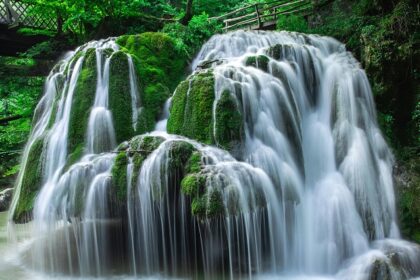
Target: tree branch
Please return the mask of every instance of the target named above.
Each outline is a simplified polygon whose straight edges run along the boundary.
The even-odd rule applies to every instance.
[[[2,118],[0,118],[0,126],[4,126],[8,125],[8,122],[16,120],[23,118],[23,116],[21,115],[13,115],[15,116],[10,116]]]

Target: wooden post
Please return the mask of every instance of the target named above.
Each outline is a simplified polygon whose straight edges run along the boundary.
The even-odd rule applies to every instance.
[[[9,22],[9,24],[14,25],[18,25],[19,21],[19,16],[17,12],[12,9],[14,8],[10,5],[9,0],[4,0],[4,2],[6,9],[7,15]]]
[[[261,27],[261,20],[259,11],[258,6],[258,4],[255,4],[256,15],[257,17],[258,25],[258,29],[262,28]]]

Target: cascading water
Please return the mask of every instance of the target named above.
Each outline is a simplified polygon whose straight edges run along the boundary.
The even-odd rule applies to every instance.
[[[45,93],[37,108],[34,126],[23,160],[23,167],[27,164],[31,148],[38,139],[45,139],[42,148],[42,186],[34,205],[34,245],[31,251],[33,268],[50,273],[89,276],[102,276],[120,274],[178,276],[214,278],[264,277],[346,279],[403,279],[420,274],[420,250],[418,246],[399,239],[392,179],[393,157],[377,126],[373,98],[365,73],[344,46],[331,38],[283,32],[247,32],[239,31],[213,37],[205,44],[192,65],[193,70],[187,94],[191,96],[194,74],[205,72],[214,76],[214,95],[211,132],[218,146],[218,104],[228,92],[239,111],[243,125],[243,139],[233,153],[180,136],[167,134],[165,129],[172,112],[171,98],[165,103],[161,120],[155,125],[155,132],[133,138],[117,147],[113,117],[108,101],[111,57],[119,48],[112,40],[92,42],[69,54],[52,72],[47,81]],[[81,157],[75,162],[68,163],[68,131],[73,94],[83,70],[84,54],[91,48],[95,48],[97,84],[94,101],[89,112],[85,146]],[[136,131],[140,102],[135,66],[131,57],[127,55],[132,119],[131,127]],[[12,212],[16,210],[24,174],[20,174]],[[116,192],[115,184],[118,164],[122,165],[123,180]]]

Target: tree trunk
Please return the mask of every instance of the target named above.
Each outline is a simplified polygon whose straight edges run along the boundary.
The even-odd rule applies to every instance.
[[[187,0],[187,2],[185,12],[185,16],[180,19],[180,23],[184,25],[188,25],[189,22],[193,16],[193,0]]]

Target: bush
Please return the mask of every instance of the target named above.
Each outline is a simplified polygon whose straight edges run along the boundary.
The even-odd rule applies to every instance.
[[[292,31],[306,33],[308,32],[308,24],[306,20],[305,20],[303,16],[295,15],[281,15],[278,20],[277,23],[277,30]]]
[[[169,34],[172,38],[176,38],[176,47],[178,50],[187,52],[191,59],[199,50],[204,42],[208,40],[211,36],[221,30],[221,25],[215,22],[216,21],[209,22],[208,19],[209,18],[207,14],[203,13],[203,14],[194,16],[188,24],[189,25],[185,26],[177,22],[173,23],[166,24],[162,30],[162,32]]]

